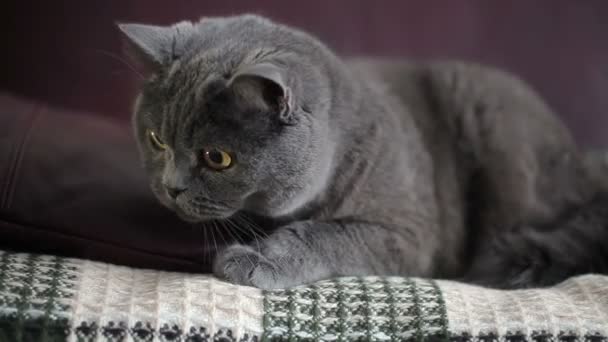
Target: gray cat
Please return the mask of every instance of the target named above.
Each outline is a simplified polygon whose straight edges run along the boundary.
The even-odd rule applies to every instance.
[[[595,189],[569,131],[529,87],[508,73],[477,65],[453,62],[411,63],[396,61],[341,60],[311,35],[257,16],[248,15],[222,18],[203,18],[198,23],[183,22],[167,27],[132,24],[119,25],[137,61],[151,73],[136,101],[134,120],[137,138],[155,196],[184,219],[192,222],[225,221],[244,212],[281,221],[281,227],[262,240],[250,245],[235,244],[219,251],[214,264],[215,274],[235,283],[267,289],[292,286],[337,276],[396,275],[444,278],[458,278],[503,287],[535,285],[533,279],[512,281],[485,269],[501,262],[483,246],[518,227],[541,226],[553,222],[559,214],[591,200]]]

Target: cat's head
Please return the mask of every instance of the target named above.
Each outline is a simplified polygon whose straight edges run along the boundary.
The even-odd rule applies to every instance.
[[[250,15],[224,18],[205,18],[196,23],[182,22],[168,27],[124,23],[119,26],[137,63],[143,66],[149,73],[136,102],[133,122],[142,157],[150,178],[152,189],[161,202],[187,220],[193,221],[226,218],[241,210],[274,217],[289,214],[308,203],[323,190],[330,176],[334,142],[329,131],[330,92],[328,76],[324,75],[321,58],[324,48],[310,36],[262,18]]]

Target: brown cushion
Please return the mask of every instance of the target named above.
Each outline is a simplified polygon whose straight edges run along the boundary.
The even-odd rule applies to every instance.
[[[205,242],[201,227],[182,222],[173,213],[159,205],[149,190],[145,175],[141,167],[128,122],[111,121],[100,116],[54,109],[38,103],[32,103],[0,93],[0,247],[93,259],[139,267],[186,271],[208,271],[212,243]]]

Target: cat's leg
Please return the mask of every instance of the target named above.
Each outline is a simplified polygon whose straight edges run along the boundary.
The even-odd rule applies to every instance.
[[[463,280],[481,285],[502,288],[521,288],[553,285],[569,277],[586,273],[608,273],[608,192],[595,197],[593,201],[549,224],[550,228],[542,229],[536,227],[524,226],[517,230],[503,234],[484,244],[473,265]]]
[[[580,154],[569,131],[552,111],[530,87],[512,75],[496,70],[479,66],[456,63],[446,63],[433,66],[430,78],[437,106],[446,121],[462,155],[468,157],[469,168],[476,171],[478,177],[475,192],[481,195],[479,211],[483,229],[492,232],[520,224],[546,222],[571,205],[584,201],[590,194]]]
[[[249,246],[243,245],[232,245],[217,255],[213,269],[216,275],[233,283],[258,287],[263,289],[282,288],[308,283],[337,276],[348,276],[394,274],[404,274],[420,276],[431,275],[431,251],[421,252],[416,238],[378,225],[360,222],[346,222],[334,221],[330,222],[300,221],[282,227],[265,239]]]
[[[584,246],[592,246],[582,240],[590,237],[577,230],[575,220],[561,227],[560,222],[564,213],[573,207],[581,206],[590,196],[593,189],[580,153],[568,129],[534,91],[515,77],[499,71],[477,66],[451,63],[437,66],[430,75],[437,106],[448,124],[460,151],[475,172],[473,191],[477,197],[468,213],[478,225],[472,265],[465,280],[489,286],[512,288],[551,284],[579,271],[577,267],[586,257]]]

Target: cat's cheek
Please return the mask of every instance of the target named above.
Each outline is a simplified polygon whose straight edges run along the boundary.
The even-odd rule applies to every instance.
[[[174,210],[174,203],[169,200],[164,194],[157,191],[154,191],[154,193],[159,202],[164,206],[172,210]]]
[[[161,182],[153,182],[150,187],[152,192],[158,201],[164,206],[172,210],[176,209],[175,208],[175,203],[169,199],[164,189],[160,183]]]

